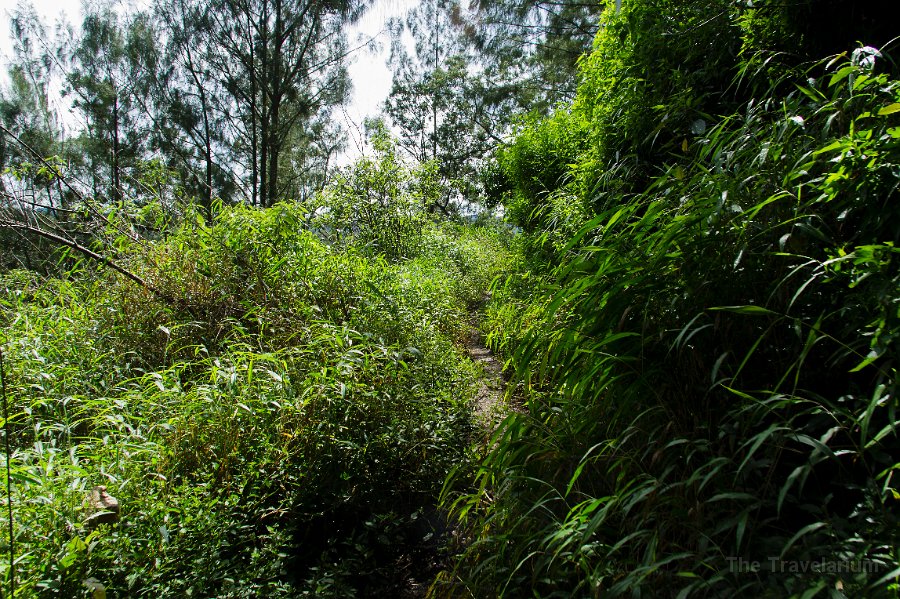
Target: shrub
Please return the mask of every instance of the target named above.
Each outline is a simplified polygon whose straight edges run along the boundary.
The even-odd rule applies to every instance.
[[[121,245],[121,262],[153,287],[145,288],[116,274],[84,268],[58,280],[16,270],[1,275],[3,342],[10,413],[17,584],[21,595],[75,596],[85,592],[83,580],[98,580],[111,596],[338,596],[400,591],[414,569],[437,559],[438,545],[429,539],[441,529],[434,507],[448,470],[468,459],[475,368],[454,344],[468,326],[467,306],[503,265],[504,242],[498,233],[429,223],[396,247],[415,248],[416,258],[374,250],[365,231],[353,242],[329,244],[307,228],[309,206],[283,203],[266,210],[215,205],[211,219],[188,210],[183,221],[152,241]],[[85,495],[100,483],[121,503],[121,522],[88,527]]]
[[[709,120],[669,155],[657,155],[624,184],[633,194],[617,195],[605,187],[618,176],[631,177],[626,156],[587,166],[600,171],[598,185],[585,187],[596,213],[563,247],[558,268],[521,276],[535,281],[531,300],[514,279],[488,313],[528,400],[529,413],[508,418],[477,471],[475,492],[446,495],[468,534],[465,551],[437,594],[518,595],[523,588],[541,596],[839,596],[897,596],[897,523],[892,479],[898,445],[894,410],[897,265],[894,248],[900,233],[892,216],[897,194],[899,83],[880,70],[881,54],[864,46],[851,55],[770,84],[767,96],[755,98],[727,116]],[[614,97],[626,110],[612,117],[595,116],[597,129],[648,108],[642,95]],[[828,570],[811,577],[790,569],[825,560]],[[761,571],[742,569],[738,561],[762,563]],[[651,167],[658,173],[643,183]]]

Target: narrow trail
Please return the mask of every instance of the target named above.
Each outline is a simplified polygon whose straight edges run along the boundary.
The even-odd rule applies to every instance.
[[[464,341],[464,347],[468,356],[481,370],[477,383],[478,387],[473,408],[476,420],[486,432],[491,433],[511,411],[522,411],[522,407],[515,400],[507,397],[508,380],[503,372],[503,363],[486,344],[479,326],[479,311],[471,312],[469,321],[470,325],[468,334]]]
[[[507,382],[503,375],[503,364],[484,343],[482,335],[473,327],[465,344],[466,353],[480,368],[482,372],[478,382],[478,389],[475,396],[474,409],[476,420],[486,428],[492,430],[503,419],[510,408],[504,398]]]
[[[507,381],[503,374],[503,364],[487,346],[478,326],[479,316],[477,311],[472,311],[469,321],[469,331],[463,340],[463,347],[467,355],[479,368],[477,387],[473,409],[476,424],[479,431],[487,439],[511,411],[521,409],[506,399]],[[440,571],[449,566],[448,556],[441,548],[453,535],[454,525],[448,521],[448,514],[441,508],[436,506],[423,511],[420,534],[426,534],[430,541],[417,548],[417,553],[403,556],[395,566],[400,571],[405,572],[406,578],[397,595],[401,599],[420,599],[426,596],[429,585]]]

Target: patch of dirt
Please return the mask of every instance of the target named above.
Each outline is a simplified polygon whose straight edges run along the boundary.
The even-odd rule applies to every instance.
[[[464,345],[467,354],[480,368],[482,373],[478,381],[478,389],[476,393],[474,408],[476,419],[489,431],[494,430],[510,411],[517,409],[506,400],[507,381],[503,373],[503,364],[485,344],[483,337],[473,325]]]

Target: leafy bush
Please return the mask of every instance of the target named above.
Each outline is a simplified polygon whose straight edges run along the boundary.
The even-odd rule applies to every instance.
[[[675,11],[656,11],[660,3],[630,3],[598,39],[598,51],[587,61],[580,103],[599,107],[590,119],[600,150],[582,153],[563,192],[582,196],[592,208],[588,222],[553,252],[560,264],[551,273],[540,266],[511,280],[488,311],[493,340],[506,352],[528,402],[529,413],[509,416],[477,471],[475,491],[445,496],[468,532],[457,567],[443,575],[437,594],[572,596],[897,596],[897,491],[892,481],[899,449],[895,405],[898,266],[894,248],[900,240],[895,217],[900,159],[900,84],[879,66],[886,58],[868,46],[770,84],[766,94],[729,109],[710,85],[700,127],[691,121],[698,93],[649,42],[623,45],[621,67],[605,61],[604,40],[638,18],[692,31],[703,24]],[[653,122],[678,123],[655,153],[630,156],[603,141],[615,131],[644,132]],[[651,118],[661,82],[606,76],[607,68],[620,75],[644,61],[684,94],[674,96],[678,121]],[[553,240],[561,229],[551,220],[534,230],[530,244]],[[740,64],[727,70],[727,51],[720,67],[741,78]],[[727,116],[711,117],[715,105]]]
[[[403,231],[397,245],[372,244],[384,222],[360,222],[352,238],[341,242],[309,230],[309,205],[284,203],[263,211],[241,206],[214,206],[210,218],[188,208],[182,221],[151,242],[119,242],[120,262],[149,284],[145,288],[116,274],[83,267],[58,280],[14,270],[1,275],[3,342],[10,415],[17,596],[80,596],[90,578],[105,586],[108,596],[339,596],[402,591],[415,571],[431,568],[440,548],[431,539],[442,527],[434,507],[448,470],[468,459],[476,368],[455,345],[468,326],[468,306],[504,265],[505,240],[498,230],[428,224],[417,210],[415,230]],[[121,521],[94,527],[87,523],[87,492],[101,483],[121,504]],[[402,190],[389,201],[411,206],[407,173],[396,179]]]
[[[416,256],[423,239],[422,230],[428,223],[428,210],[441,192],[438,172],[426,164],[413,169],[402,161],[392,140],[383,132],[374,136],[375,158],[363,157],[342,172],[308,207],[312,212],[314,228],[331,242],[357,246],[382,255],[391,260],[399,260]]]

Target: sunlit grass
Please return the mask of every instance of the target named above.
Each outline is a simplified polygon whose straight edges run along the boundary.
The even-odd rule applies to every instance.
[[[468,303],[480,295],[503,264],[504,243],[492,232],[428,225],[419,257],[394,261],[367,248],[330,246],[301,227],[306,207],[285,204],[264,212],[242,207],[222,208],[213,223],[189,217],[165,239],[128,253],[130,264],[175,302],[168,302],[109,272],[84,270],[57,280],[14,270],[0,279],[6,381],[9,394],[17,595],[80,595],[89,577],[104,585],[110,596],[259,596],[344,595],[350,589],[388,587],[403,578],[374,557],[380,535],[394,535],[396,558],[422,544],[416,514],[433,507],[449,469],[467,459],[472,430],[470,405],[475,389],[476,369],[455,344],[468,327]],[[88,493],[102,484],[121,504],[121,520],[112,525],[88,526]],[[9,563],[0,566],[8,581]]]

